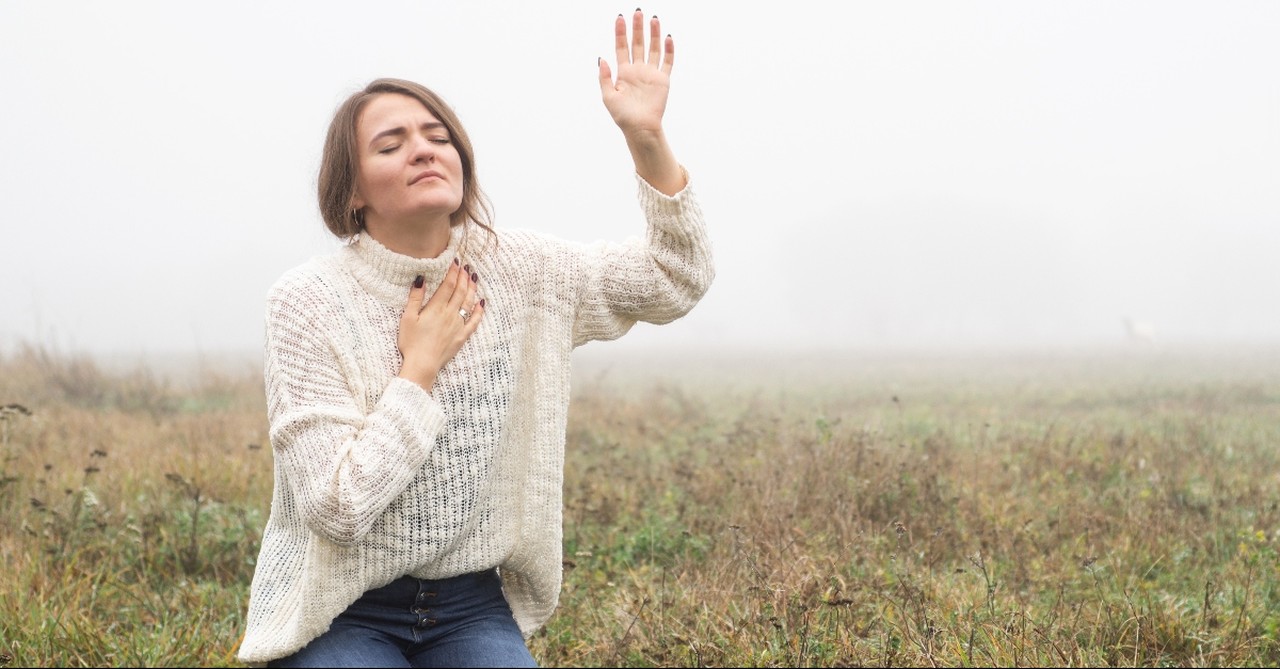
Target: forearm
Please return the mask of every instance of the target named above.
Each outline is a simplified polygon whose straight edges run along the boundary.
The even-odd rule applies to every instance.
[[[268,299],[264,372],[268,421],[278,469],[292,491],[298,513],[311,529],[339,543],[351,543],[367,532],[386,507],[410,483],[444,425],[443,409],[426,391],[408,380],[391,379],[374,406],[363,406],[355,394],[360,386],[348,374],[358,366],[352,360],[340,361],[338,352],[352,350],[350,339],[336,340],[325,324],[333,321],[339,309],[333,302],[317,299],[316,281],[286,281],[273,288]]]
[[[637,174],[649,184],[664,195],[673,196],[683,190],[687,184],[685,176],[661,128],[651,131],[636,131],[624,134]]]
[[[394,499],[410,484],[446,421],[440,407],[420,390],[411,383],[396,379],[388,386],[380,402],[370,414],[362,416],[352,407],[309,404],[298,400],[270,402],[269,413],[272,442],[276,452],[276,462],[294,492],[299,514],[311,529],[340,544],[351,544],[365,535]]]
[[[664,195],[650,184],[641,182],[638,195],[648,224],[644,239],[634,238],[623,244],[599,243],[586,248],[577,261],[578,304],[575,310],[574,347],[593,340],[615,339],[628,331],[634,322],[667,323],[687,313],[707,291],[715,275],[710,242],[696,196],[690,183],[675,196]],[[680,167],[681,181],[688,180],[687,173]]]

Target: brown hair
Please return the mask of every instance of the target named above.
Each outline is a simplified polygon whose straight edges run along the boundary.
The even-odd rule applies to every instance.
[[[406,95],[419,101],[444,124],[461,158],[464,184],[461,206],[450,216],[450,224],[456,226],[469,220],[492,233],[492,209],[476,178],[473,147],[458,117],[444,100],[425,86],[402,79],[381,78],[371,82],[362,90],[353,94],[338,107],[331,122],[324,146],[318,181],[319,208],[327,228],[339,238],[348,239],[363,230],[363,214],[353,207],[359,163],[356,134],[357,121],[365,106],[378,95],[389,93]]]

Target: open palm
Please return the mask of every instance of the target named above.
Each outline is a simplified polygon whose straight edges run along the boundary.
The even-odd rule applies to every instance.
[[[661,132],[662,120],[668,98],[670,77],[674,55],[674,41],[668,36],[664,41],[660,36],[660,25],[656,16],[649,21],[649,43],[646,51],[643,14],[637,10],[632,19],[631,39],[628,39],[626,20],[620,14],[615,22],[615,43],[618,66],[616,82],[607,61],[601,59],[599,75],[603,102],[615,122],[626,135]]]

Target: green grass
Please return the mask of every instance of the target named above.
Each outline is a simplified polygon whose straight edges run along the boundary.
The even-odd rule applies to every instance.
[[[577,375],[568,431],[565,495],[565,582],[557,614],[530,645],[545,666],[794,666],[799,665],[1276,666],[1280,654],[1280,360],[1266,351],[1248,357],[1187,353],[988,357],[902,356],[895,359],[793,360],[775,366],[647,365],[584,366]],[[88,361],[29,349],[0,360],[0,407],[15,402],[31,411],[0,413],[0,666],[233,666],[260,534],[269,507],[272,465],[258,377],[207,373],[178,384],[143,371],[110,375]]]

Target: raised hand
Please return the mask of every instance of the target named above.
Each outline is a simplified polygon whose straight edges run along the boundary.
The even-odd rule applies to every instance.
[[[666,141],[662,124],[668,98],[674,53],[674,43],[671,37],[661,38],[660,24],[656,16],[649,21],[649,40],[646,48],[644,30],[645,22],[643,14],[638,8],[631,19],[631,35],[628,39],[627,20],[620,14],[614,24],[616,57],[618,63],[616,80],[606,59],[599,59],[599,81],[604,105],[624,135],[640,176],[661,192],[672,196],[685,187],[685,177]]]
[[[660,23],[656,16],[649,21],[649,43],[646,51],[643,13],[637,9],[632,18],[632,35],[628,40],[626,19],[620,14],[615,21],[615,46],[618,65],[617,79],[614,81],[607,59],[601,59],[599,65],[600,84],[604,103],[615,122],[625,134],[640,132],[660,132],[668,96],[670,77],[674,56],[674,43],[670,35],[663,40],[660,36]]]

